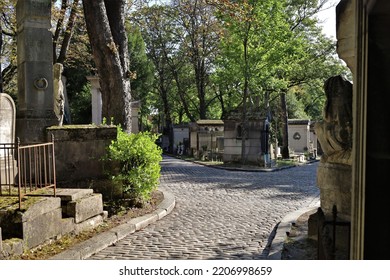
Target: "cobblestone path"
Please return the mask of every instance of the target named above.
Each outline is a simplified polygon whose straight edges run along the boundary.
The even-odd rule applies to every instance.
[[[272,239],[275,227],[286,214],[304,207],[312,206],[319,200],[319,189],[315,186],[316,178],[317,163],[314,163],[273,172],[246,172],[230,171],[207,167],[165,156],[162,162],[161,188],[175,195],[177,205],[170,215],[142,230],[128,236],[114,245],[109,247],[90,257],[95,260],[106,259],[265,259],[268,254],[269,243]]]

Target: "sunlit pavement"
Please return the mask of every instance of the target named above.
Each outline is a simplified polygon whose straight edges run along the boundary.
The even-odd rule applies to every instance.
[[[165,156],[162,162],[161,187],[175,196],[176,206],[170,215],[142,230],[129,235],[114,245],[109,247],[90,257],[90,259],[265,259],[268,254],[268,248],[274,229],[284,216],[293,211],[315,205],[319,199],[319,190],[316,186],[316,173],[318,162],[273,172],[248,172],[230,171],[208,167]]]

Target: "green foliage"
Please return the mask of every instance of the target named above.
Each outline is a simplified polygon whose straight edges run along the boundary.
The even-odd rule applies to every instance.
[[[157,188],[160,175],[160,165],[159,163],[162,159],[162,150],[155,143],[159,135],[152,134],[148,132],[141,132],[137,134],[128,134],[118,127],[117,139],[108,147],[108,154],[104,160],[114,162],[117,167],[115,170],[110,171],[110,175],[115,184],[122,188],[122,193],[132,199],[144,201],[149,200],[152,192]]]
[[[91,99],[92,97],[91,92],[91,88],[90,84],[86,83],[82,87],[80,92],[72,92],[71,98],[69,96],[70,101],[71,117],[72,123],[77,124],[87,124],[91,123],[92,119],[92,108]]]

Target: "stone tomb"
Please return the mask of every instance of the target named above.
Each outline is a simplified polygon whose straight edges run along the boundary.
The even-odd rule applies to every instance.
[[[17,171],[16,166],[16,161],[14,157],[14,151],[10,145],[11,144],[12,146],[15,142],[15,105],[13,99],[9,95],[4,93],[0,93],[0,171],[0,178],[1,186],[8,186],[14,184],[14,179],[16,175]]]

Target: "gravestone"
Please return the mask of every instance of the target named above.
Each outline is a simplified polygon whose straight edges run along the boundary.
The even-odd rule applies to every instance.
[[[19,0],[16,6],[17,28],[17,60],[18,82],[18,106],[16,132],[22,143],[37,143],[45,141],[45,128],[59,123],[54,111],[55,102],[54,98],[53,79],[53,58],[51,24],[51,0]]]
[[[0,170],[1,168],[0,179],[1,185],[9,185],[14,183],[14,179],[16,174],[16,162],[14,156],[14,150],[8,144],[15,144],[15,105],[13,99],[8,95],[4,93],[0,93]]]

